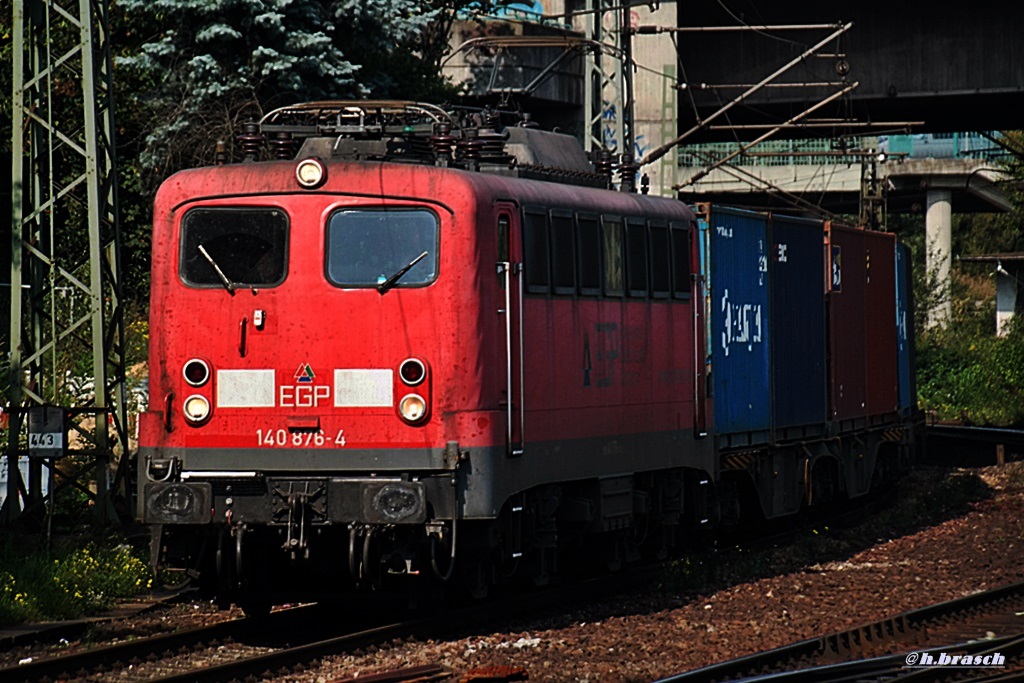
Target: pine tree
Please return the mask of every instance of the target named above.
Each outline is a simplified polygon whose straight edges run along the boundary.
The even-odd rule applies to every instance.
[[[440,62],[447,49],[447,35],[456,12],[471,5],[479,12],[482,5],[461,0],[156,0],[115,0],[114,8],[128,45],[116,59],[117,77],[121,87],[119,112],[131,111],[128,131],[144,123],[144,139],[135,141],[143,171],[151,185],[177,169],[212,162],[215,140],[223,140],[231,151],[235,134],[246,119],[258,119],[270,109],[297,102],[326,99],[385,98],[444,100],[452,91],[440,73]]]

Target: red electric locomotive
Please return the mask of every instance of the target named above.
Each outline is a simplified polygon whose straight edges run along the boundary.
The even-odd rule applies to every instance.
[[[243,139],[252,157],[267,138],[280,158],[184,171],[164,182],[154,212],[150,355],[150,408],[141,421],[138,484],[140,520],[154,526],[154,560],[185,572],[220,597],[256,611],[279,599],[315,598],[361,586],[453,580],[476,595],[512,575],[543,582],[569,560],[614,565],[643,553],[665,553],[690,526],[714,523],[745,485],[730,482],[724,459],[740,450],[757,453],[758,439],[711,439],[713,387],[707,376],[716,336],[710,331],[699,219],[683,202],[610,190],[610,173],[596,173],[573,138],[524,127],[500,128],[491,118],[474,126],[430,105],[388,102],[302,104],[273,112]],[[779,458],[770,435],[758,457]],[[847,458],[827,448],[813,458]]]

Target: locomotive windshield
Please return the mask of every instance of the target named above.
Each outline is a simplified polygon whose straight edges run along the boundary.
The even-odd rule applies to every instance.
[[[281,284],[286,274],[288,219],[282,210],[270,208],[199,208],[186,213],[182,222],[182,250],[180,258],[180,271],[182,280],[189,285],[200,287],[226,286],[229,290],[234,286],[257,286],[264,287]]]
[[[438,219],[434,213],[424,210],[397,210],[371,209],[338,211],[330,217],[327,228],[327,278],[335,285],[354,288],[375,287],[409,287],[428,284],[436,278],[438,247]]]

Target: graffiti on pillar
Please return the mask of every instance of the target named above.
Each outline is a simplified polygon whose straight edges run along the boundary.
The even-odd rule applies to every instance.
[[[603,101],[602,126],[602,143],[605,149],[612,150],[618,150],[617,115],[616,106],[605,100]]]

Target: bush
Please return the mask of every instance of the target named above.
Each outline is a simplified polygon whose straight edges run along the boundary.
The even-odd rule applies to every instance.
[[[109,608],[119,599],[133,596],[151,588],[150,569],[139,553],[127,545],[122,544],[111,547],[103,547],[93,542],[86,543],[53,552],[27,553],[10,545],[0,548],[0,563],[7,568],[0,575],[0,625],[43,619],[62,619],[78,617]]]
[[[1007,337],[979,336],[973,338],[951,332],[930,335],[918,344],[918,377],[920,406],[933,413],[938,420],[958,420],[971,424],[1007,427],[1024,425],[1024,331],[1015,328]]]

